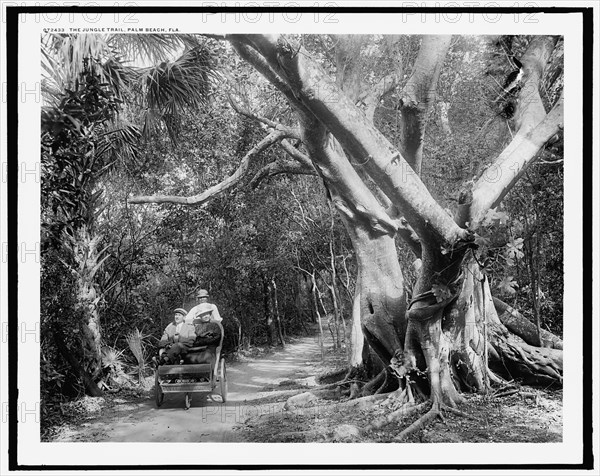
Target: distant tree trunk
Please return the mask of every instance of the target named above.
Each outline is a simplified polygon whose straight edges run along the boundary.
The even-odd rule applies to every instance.
[[[277,329],[277,334],[281,345],[285,348],[285,342],[283,334],[282,326],[280,318],[278,303],[278,293],[276,283],[273,277],[270,282],[272,290],[274,314],[276,319]]]
[[[312,303],[311,286],[310,278],[303,274],[298,274],[298,288],[295,300],[296,308],[303,327],[305,327],[304,322],[305,317],[308,317],[310,322],[317,322]]]
[[[274,345],[276,338],[276,333],[277,333],[275,320],[273,318],[273,311],[271,301],[271,292],[270,288],[269,281],[264,275],[263,278],[263,300],[264,306],[265,326],[267,337],[267,342],[269,346]]]
[[[317,287],[315,275],[315,271],[314,268],[310,276],[312,285],[311,290],[312,296],[312,300],[319,327],[319,341],[321,353],[321,359],[324,360],[324,341],[323,328],[322,324],[321,315],[318,308]]]
[[[345,322],[340,306],[339,293],[338,295],[337,288],[336,277],[335,273],[332,273],[332,284],[329,288],[332,300],[334,306],[335,330],[336,339],[338,347],[341,347],[343,342],[344,347],[346,344],[346,326]]]
[[[452,136],[452,131],[449,120],[449,115],[450,103],[446,102],[439,102],[440,117],[440,121],[444,132],[447,136]]]

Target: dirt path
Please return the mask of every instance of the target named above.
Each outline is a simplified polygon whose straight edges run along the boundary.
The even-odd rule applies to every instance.
[[[289,344],[283,349],[248,362],[239,362],[227,365],[228,397],[226,404],[221,403],[218,394],[213,397],[208,393],[194,393],[190,410],[184,410],[184,394],[167,394],[160,408],[156,408],[153,390],[145,397],[133,402],[117,398],[113,400],[114,405],[110,408],[105,408],[100,416],[73,427],[65,428],[54,441],[139,442],[235,442],[244,440],[233,428],[249,417],[261,413],[280,411],[283,403],[256,406],[251,401],[266,395],[260,391],[267,387],[272,387],[287,379],[306,377],[316,372],[316,365],[320,363],[320,349],[317,336],[308,336]]]

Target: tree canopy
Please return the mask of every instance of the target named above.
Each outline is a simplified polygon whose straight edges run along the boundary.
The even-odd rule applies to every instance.
[[[347,380],[362,382],[348,390],[352,398],[396,390],[407,411],[429,400],[432,409],[397,437],[401,440],[440,411],[456,411],[466,392],[485,392],[512,379],[540,385],[561,385],[562,372],[563,54],[562,38],[550,36],[225,35],[208,37],[188,35],[49,35],[43,42],[46,102],[42,119],[43,227],[47,244],[42,253],[42,387],[48,413],[62,396],[84,391],[95,392],[123,383],[115,373],[115,359],[140,367],[176,307],[192,307],[197,289],[209,289],[224,318],[227,351],[234,352],[258,345],[281,343],[313,322],[336,329],[336,344],[348,354]],[[147,349],[142,362],[129,353],[126,336],[136,330]],[[68,361],[67,354],[82,355],[80,366]]]

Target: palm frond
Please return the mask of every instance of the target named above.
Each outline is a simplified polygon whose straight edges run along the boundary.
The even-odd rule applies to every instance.
[[[123,122],[118,122],[106,125],[107,129],[99,138],[96,156],[102,158],[102,162],[110,166],[118,162],[125,163],[130,162],[136,162],[140,151],[140,144],[142,133],[138,127],[132,124]],[[99,170],[96,176],[101,176],[104,170]]]
[[[210,57],[204,48],[200,47],[185,52],[180,58],[171,62],[163,62],[153,67],[142,70],[141,81],[145,89],[147,103],[150,108],[160,110],[172,114],[176,108],[196,108],[206,103],[208,98],[208,92],[210,88],[210,77],[212,73],[210,65]]]
[[[125,365],[124,354],[124,350],[118,350],[114,348],[110,347],[104,347],[102,350],[102,364],[104,368],[117,369],[121,369]]]
[[[119,34],[113,34],[108,37],[107,42],[113,50],[134,63],[141,64],[155,64],[170,58],[178,57],[185,48],[192,48],[198,46],[199,42],[195,36],[191,35],[172,35],[150,34],[139,35]]]
[[[187,109],[194,110],[204,106],[208,103],[211,81],[217,74],[212,65],[210,53],[204,46],[199,46],[187,51],[175,61],[169,62],[165,61],[156,66],[141,70],[140,84],[148,109],[161,117],[172,140],[176,138],[179,127],[182,112]]]
[[[139,76],[137,70],[124,64],[120,57],[114,56],[99,65],[101,76],[118,98],[123,100],[132,92],[132,86],[137,80]]]

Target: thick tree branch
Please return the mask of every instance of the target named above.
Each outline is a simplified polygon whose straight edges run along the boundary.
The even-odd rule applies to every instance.
[[[535,127],[542,121],[546,114],[540,94],[540,86],[544,73],[557,41],[557,37],[549,36],[540,36],[533,38],[521,59],[524,70],[524,81],[518,96],[517,107],[515,113],[515,125],[518,133],[525,134]]]
[[[322,123],[318,119],[314,118],[309,121],[305,119],[302,123],[303,135],[303,141],[313,159],[319,173],[323,178],[332,200],[338,211],[353,221],[362,221],[365,228],[381,234],[388,234],[394,236],[398,227],[381,206],[346,158],[342,149],[338,142],[328,134]]]
[[[302,114],[311,114],[297,98],[292,88],[285,80],[285,76],[279,67],[277,61],[270,63],[266,61],[264,57],[252,47],[252,39],[261,35],[227,35],[227,38],[240,56],[250,64],[258,71],[272,84],[283,93],[291,104]]]
[[[441,68],[451,43],[451,36],[445,35],[433,36],[425,35],[415,62],[411,76],[403,89],[400,100],[401,122],[403,156],[416,173],[420,175],[422,158],[423,142],[428,115],[435,99],[435,92]]]
[[[388,215],[396,224],[398,229],[396,233],[400,236],[413,252],[417,258],[421,258],[422,249],[420,239],[414,230],[402,216],[398,209],[376,184],[369,175],[366,174],[362,169],[358,169],[357,172],[363,181],[375,196]]]
[[[398,151],[372,124],[361,110],[355,106],[351,100],[340,91],[318,64],[311,59],[309,54],[299,46],[291,43],[282,37],[260,36],[252,35],[250,42],[274,68],[285,74],[287,83],[293,86],[294,96],[323,123],[327,125],[341,145],[355,157],[360,157],[359,167],[363,167],[400,210],[419,235],[432,241],[454,243],[469,236],[468,232],[460,228],[435,201],[427,189]]]
[[[468,214],[463,215],[463,219],[469,217],[466,221],[470,221],[470,228],[475,229],[490,208],[496,207],[524,173],[529,165],[534,161],[540,148],[553,136],[563,128],[563,96],[559,100],[550,113],[534,129],[529,131],[525,136],[515,136],[513,140],[499,156],[484,172],[473,187],[472,200],[468,209]]]
[[[463,227],[468,223],[471,229],[475,229],[489,208],[497,206],[527,168],[535,159],[540,148],[557,132],[563,127],[563,100],[562,96],[549,114],[546,114],[539,92],[540,84],[546,66],[557,41],[556,37],[540,36],[533,39],[521,59],[525,72],[524,83],[517,96],[517,107],[514,120],[517,131],[510,143],[488,167],[471,188],[467,186],[459,201],[459,208],[456,221]]]
[[[317,173],[312,164],[310,158],[291,145],[288,140],[282,139],[279,145],[295,160],[277,160],[266,165],[259,170],[254,176],[250,182],[251,188],[256,188],[264,178],[286,173],[291,174],[297,174],[316,175]],[[237,113],[254,120],[274,130],[282,131],[288,137],[301,140],[301,134],[299,129],[290,127],[263,117],[256,114],[241,106],[237,100],[230,94],[229,99],[231,105]]]
[[[336,48],[336,84],[355,102],[362,102],[365,106],[365,113],[368,119],[373,123],[374,113],[382,98],[395,88],[402,73],[401,69],[381,79],[375,86],[365,93],[359,94],[362,80],[361,70],[358,64],[361,42],[343,35],[338,37],[338,42]],[[355,167],[360,177],[375,196],[386,212],[395,222],[398,228],[398,233],[418,258],[421,254],[421,244],[419,238],[407,222],[400,215],[399,211],[381,189],[361,167]],[[354,163],[359,162],[354,159]]]
[[[188,197],[163,195],[139,196],[130,198],[128,202],[133,204],[150,203],[170,203],[199,206],[202,205],[215,196],[233,187],[240,182],[247,172],[251,161],[253,157],[280,141],[287,135],[284,132],[275,130],[263,139],[250,150],[244,157],[240,165],[233,174],[228,177],[221,182],[211,187],[200,194]]]

